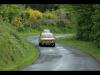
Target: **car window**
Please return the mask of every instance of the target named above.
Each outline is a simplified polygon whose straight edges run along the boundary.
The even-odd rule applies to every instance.
[[[41,38],[52,38],[53,36],[53,34],[43,34],[42,33]]]
[[[51,32],[46,30],[45,30],[44,32]]]
[[[47,29],[44,29],[43,32],[47,32],[47,33],[51,31]]]

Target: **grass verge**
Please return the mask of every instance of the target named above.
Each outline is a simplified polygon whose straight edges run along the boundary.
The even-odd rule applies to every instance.
[[[21,59],[13,64],[12,64],[8,66],[4,66],[6,67],[2,66],[4,67],[0,67],[0,70],[3,71],[14,71],[19,70],[25,67],[26,66],[31,64],[36,61],[39,56],[39,52],[38,52],[37,48],[30,43],[27,42],[27,46],[28,46],[30,52],[27,52],[27,54],[24,58],[23,56],[23,59]]]
[[[34,31],[34,34],[27,32],[29,33],[23,33],[25,32],[18,34],[20,33],[13,31],[9,31],[11,30],[7,28],[9,27],[6,27],[2,26],[2,28],[1,26],[2,30],[0,30],[1,34],[0,32],[0,42],[1,40],[0,45],[0,71],[12,71],[17,70],[31,64],[36,61],[39,56],[39,52],[37,48],[26,40],[26,37],[32,34],[33,36],[35,33]]]

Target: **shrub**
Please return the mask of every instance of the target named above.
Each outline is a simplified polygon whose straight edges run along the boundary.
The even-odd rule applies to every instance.
[[[92,22],[91,15],[93,14],[92,9],[93,11],[92,5],[86,4],[79,4],[81,5],[77,5],[78,19],[77,33],[77,38],[81,40],[90,41],[91,39],[91,32]]]
[[[29,19],[30,23],[32,23],[42,17],[42,13],[41,12],[37,10],[33,10],[32,8],[27,8],[27,13],[29,17],[28,16],[28,21]]]
[[[4,5],[6,4],[1,4],[0,9],[0,15],[2,15],[4,19],[4,20],[8,20],[9,23],[11,21],[13,16],[19,14],[20,15],[24,13],[25,13],[25,9],[24,5],[20,4],[19,5],[13,4],[8,4]]]
[[[92,26],[92,30],[91,28],[92,32],[90,33],[92,33],[92,37],[94,41],[97,45],[99,48],[100,46],[100,20],[99,22],[100,18],[100,5],[99,4],[95,4],[94,6],[93,4],[94,10],[94,14],[92,16],[93,25]]]
[[[22,16],[24,16],[24,20],[23,24],[25,28],[30,28],[28,27],[33,28],[36,26],[36,22],[42,17],[42,13],[41,12],[37,10],[33,10],[32,8],[28,7],[25,12],[27,12]]]
[[[58,16],[56,14],[49,11],[50,12],[46,12],[43,14],[43,18],[44,17],[48,19],[56,19]]]
[[[12,25],[16,27],[20,27],[22,25],[22,21],[20,20],[22,20],[21,16],[17,15],[13,17],[11,23]]]
[[[83,5],[85,4],[79,4],[81,5],[76,5],[77,10],[78,14],[78,19],[77,34],[77,38],[81,40],[90,41],[92,41],[94,43],[95,42],[99,48],[100,46],[100,20],[99,22],[100,18],[100,5],[98,4],[92,4],[94,5],[87,4]]]

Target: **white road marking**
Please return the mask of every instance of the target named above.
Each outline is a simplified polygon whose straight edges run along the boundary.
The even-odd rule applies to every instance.
[[[51,50],[47,50],[51,52],[55,50],[49,49]]]
[[[67,50],[63,47],[55,47],[58,48],[60,50]]]
[[[67,50],[63,48],[64,49],[59,49],[62,50]]]
[[[64,47],[55,47],[60,49]]]

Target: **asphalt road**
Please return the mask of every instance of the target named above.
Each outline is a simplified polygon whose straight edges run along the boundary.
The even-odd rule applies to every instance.
[[[55,47],[39,47],[38,44],[38,36],[30,36],[29,38],[28,36],[28,41],[32,43],[37,46],[40,52],[40,57],[36,62],[29,66],[27,66],[23,69],[20,70],[23,71],[100,71],[100,64],[96,59],[89,55],[77,49],[72,48],[64,45],[58,44],[57,43]],[[56,35],[56,38],[61,38],[65,36],[63,35]],[[64,35],[66,36],[71,36],[69,35]]]

